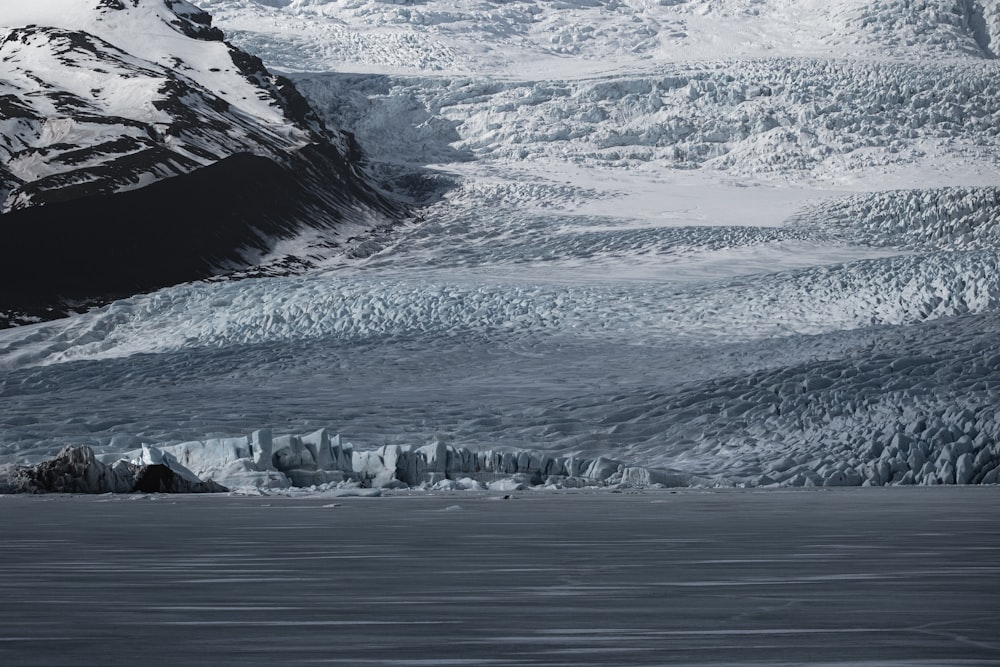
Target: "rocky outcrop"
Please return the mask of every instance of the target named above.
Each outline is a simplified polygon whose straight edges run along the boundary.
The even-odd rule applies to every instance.
[[[126,461],[119,461],[110,466],[98,460],[90,446],[75,447],[67,446],[53,459],[31,466],[16,467],[5,476],[0,476],[0,493],[68,493],[91,494],[114,493],[207,493],[224,492],[228,489],[212,481],[202,481],[171,469],[166,463],[150,464],[136,464]]]
[[[228,491],[228,489],[211,480],[194,482],[179,474],[166,465],[162,464],[154,464],[135,467],[135,479],[131,492],[152,493],[215,493]]]

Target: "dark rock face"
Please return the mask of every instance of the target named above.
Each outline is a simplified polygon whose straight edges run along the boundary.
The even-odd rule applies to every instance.
[[[210,493],[225,492],[229,490],[211,480],[194,483],[179,475],[165,465],[157,464],[139,467],[131,491],[145,493]]]
[[[186,35],[192,38],[213,41],[222,41],[224,36],[221,30],[212,26],[212,18],[208,13],[191,5],[187,1],[175,0],[163,0],[167,7],[174,11],[178,18],[171,23]],[[137,5],[138,0],[132,0]]]
[[[142,492],[147,493],[207,493],[224,492],[229,490],[213,481],[192,481],[178,474],[165,465],[160,464],[137,466],[122,460],[111,467],[97,460],[91,448],[66,446],[55,458],[33,466],[15,468],[5,479],[0,476],[0,493],[70,493],[89,494]]]
[[[338,166],[319,146],[298,156],[296,173],[267,158],[246,154],[235,155],[192,173],[158,182],[141,189],[113,195],[98,195],[10,212],[1,218],[4,242],[0,247],[0,311],[29,312],[44,306],[65,313],[71,304],[126,296],[164,286],[209,277],[219,272],[219,267],[240,267],[252,263],[252,254],[266,251],[274,239],[293,236],[306,219],[312,227],[333,229],[344,218],[339,209],[353,200],[374,202],[365,190],[323,192],[321,182],[337,177]]]
[[[123,493],[131,490],[131,481],[127,475],[96,460],[94,453],[89,447],[65,447],[55,458],[33,466],[18,469],[10,482],[12,492],[44,493],[49,492],[72,493]]]

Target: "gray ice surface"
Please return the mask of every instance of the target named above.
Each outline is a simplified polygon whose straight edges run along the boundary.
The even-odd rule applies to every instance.
[[[809,490],[522,494],[510,499],[469,493],[358,498],[304,497],[0,497],[0,664],[10,667],[77,665],[740,665],[1000,665],[1000,490],[996,486]]]

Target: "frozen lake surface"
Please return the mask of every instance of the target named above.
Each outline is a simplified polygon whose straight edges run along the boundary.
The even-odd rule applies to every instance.
[[[612,493],[524,493],[509,499],[471,493],[370,498],[185,496],[0,497],[0,600],[0,663],[7,665],[317,665],[1000,665],[1000,524],[997,487],[930,488]]]

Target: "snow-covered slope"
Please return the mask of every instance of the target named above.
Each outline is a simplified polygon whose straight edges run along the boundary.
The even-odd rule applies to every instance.
[[[278,158],[319,139],[318,124],[306,114],[293,117],[294,89],[268,73],[259,61],[222,41],[222,32],[211,26],[211,17],[184,1],[145,0],[140,3],[49,0],[30,3],[9,3],[0,14],[0,24],[7,30],[0,48],[4,64],[3,97],[11,107],[4,116],[2,158],[7,181],[19,184],[4,198],[3,211],[81,196],[133,189],[168,176],[182,174],[242,151]]]
[[[994,56],[1000,31],[1000,10],[994,0],[837,0],[609,0],[579,1],[521,0],[498,2],[427,0],[386,2],[379,0],[200,0],[199,5],[211,10],[229,32],[280,67],[299,71],[340,69],[386,73],[492,73],[519,78],[567,78],[586,72],[628,71],[652,62],[776,57],[957,58]]]
[[[182,0],[48,0],[29,3],[6,3],[0,11],[0,99],[4,108],[0,123],[0,220],[5,241],[3,279],[21,284],[0,301],[0,308],[60,306],[62,301],[120,295],[199,277],[231,267],[255,263],[273,248],[275,236],[293,236],[304,224],[331,229],[344,223],[346,234],[377,221],[379,210],[388,208],[357,170],[357,149],[347,134],[328,131],[290,82],[269,73],[260,60],[228,44],[205,12]],[[212,198],[235,199],[227,218],[198,198],[196,181],[212,181]],[[90,264],[117,263],[115,274],[91,281],[81,278],[80,255]],[[279,183],[249,192],[236,181],[262,181],[261,188],[295,170],[300,184]],[[146,186],[182,175],[188,179],[153,189]],[[236,212],[243,197],[253,200],[255,208]],[[277,209],[278,200],[294,210],[284,215]],[[63,269],[32,269],[50,261]],[[207,228],[215,242],[197,233],[197,227]],[[169,238],[183,239],[183,248],[174,248]],[[139,254],[146,268],[129,264]],[[173,263],[177,270],[166,271],[163,262]],[[128,199],[109,195],[130,192]]]
[[[368,157],[367,170],[413,202],[414,216],[299,275],[181,286],[135,297],[77,317],[0,334],[2,449],[9,461],[36,461],[69,443],[92,445],[105,460],[143,458],[143,443],[228,486],[407,484],[456,488],[537,484],[876,484],[997,483],[1000,468],[998,309],[999,305],[1000,63],[996,58],[1000,3],[976,0],[793,2],[782,0],[419,1],[201,0],[229,36],[295,81],[325,125],[352,131]]]

